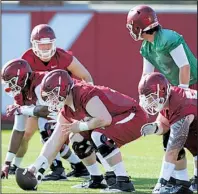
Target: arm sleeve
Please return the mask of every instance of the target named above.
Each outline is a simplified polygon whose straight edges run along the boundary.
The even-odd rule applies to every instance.
[[[154,68],[155,69],[153,65],[145,58],[143,58],[143,73],[150,73],[154,72]]]
[[[170,54],[172,57],[177,66],[180,68],[188,64],[189,64],[189,62],[185,52],[184,48],[182,44],[180,44],[180,45],[171,51]]]

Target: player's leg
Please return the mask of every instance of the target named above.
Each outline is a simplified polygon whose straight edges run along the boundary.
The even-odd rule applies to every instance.
[[[79,133],[75,133],[77,134],[71,134],[70,137],[70,142],[74,151],[80,159],[81,159],[88,170],[90,175],[91,175],[91,179],[88,181],[79,185],[76,185],[72,188],[90,188],[94,189],[99,188],[105,188],[108,186],[104,183],[104,179],[102,174],[99,169],[96,159],[96,155],[93,147],[92,144]]]
[[[55,128],[55,129],[50,137],[44,145],[41,151],[39,156],[33,164],[28,168],[30,172],[31,172],[37,176],[37,180],[40,182],[46,169],[51,165],[55,157],[56,157],[60,150],[62,146],[65,142],[68,137],[68,135],[63,135],[62,131],[62,127],[60,123],[59,125],[58,122]]]
[[[188,138],[185,144],[185,146],[190,152],[193,156],[195,161],[197,161],[197,157],[198,150],[197,145],[197,128],[198,128],[197,124],[197,120],[194,120],[190,128]],[[193,191],[197,191],[198,189],[198,185],[197,187],[198,182],[197,173],[197,162],[196,163],[194,169],[194,176],[192,180],[191,179],[192,189]]]
[[[172,125],[171,124],[170,136],[168,142],[168,144],[166,150],[164,162],[163,162],[159,180],[159,184],[161,184],[161,187],[157,190],[153,191],[153,193],[159,193],[164,192],[166,191],[170,193],[174,191],[176,193],[192,193],[192,192],[189,188],[191,184],[188,180],[176,180],[176,184],[171,187],[169,187],[168,182],[169,181],[171,176],[174,171],[180,150],[184,147],[185,143],[189,137],[189,129],[194,117],[193,115],[189,115],[182,119],[181,119]]]
[[[69,162],[71,166],[72,170],[71,172],[67,173],[67,177],[85,177],[83,178],[89,177],[89,173],[87,169],[83,163],[79,158],[70,148],[67,144],[64,144],[61,149],[60,153],[61,157]]]
[[[10,169],[9,174],[15,174],[15,170],[16,172],[17,167],[20,167],[20,165],[25,154],[26,154],[28,147],[29,140],[30,140],[38,128],[38,118],[36,117],[29,117],[27,120],[25,130],[24,136],[19,149],[12,163],[12,165]]]
[[[116,145],[112,140],[108,138],[103,134],[102,133],[93,131],[91,135],[91,137],[96,147],[96,148],[101,155],[102,157],[109,165],[113,170],[116,176],[116,183],[108,188],[110,189],[108,190],[115,191],[130,192],[135,190],[133,186],[133,185],[129,179],[129,177],[126,171],[123,163],[121,154],[119,149]]]
[[[58,153],[56,157],[53,161],[51,165],[50,166],[51,172],[43,177],[42,181],[57,181],[62,180],[60,181],[67,180],[67,177],[65,172],[65,168],[64,168],[61,160],[60,153]],[[39,117],[41,118],[38,118],[38,124],[40,132],[41,137],[41,141],[43,144],[48,140],[52,133],[54,129],[56,122],[51,122],[47,119],[43,118]]]

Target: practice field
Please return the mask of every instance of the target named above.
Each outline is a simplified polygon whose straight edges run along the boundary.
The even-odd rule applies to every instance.
[[[123,159],[128,173],[131,177],[136,189],[136,193],[151,193],[152,190],[150,188],[156,183],[160,170],[161,162],[163,154],[163,150],[161,144],[162,140],[161,136],[156,136],[152,135],[154,136],[142,137],[136,141],[129,144],[121,149],[123,155]],[[100,193],[100,190],[78,189],[72,189],[71,186],[81,183],[84,179],[71,178],[67,181],[49,182],[44,182],[40,184],[36,193]],[[22,167],[26,167],[32,163],[36,159],[40,152],[42,145],[40,142],[40,138],[38,133],[36,133],[30,143],[28,151],[22,163]],[[8,181],[7,179],[2,181],[2,193],[31,193],[21,190],[16,184],[14,176],[9,176]],[[1,143],[2,151],[2,162],[4,160],[8,145],[9,139],[10,139],[11,131],[4,131],[3,129],[1,139],[2,137],[2,145]],[[193,160],[192,156],[188,152],[188,162],[189,176],[192,177],[193,173]],[[67,161],[63,161],[65,167],[67,172],[70,170],[70,166],[68,165]]]

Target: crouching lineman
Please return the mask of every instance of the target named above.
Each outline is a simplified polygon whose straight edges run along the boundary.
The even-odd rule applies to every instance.
[[[154,187],[153,193],[167,194],[170,193],[178,193],[182,194],[193,193],[190,188],[191,184],[189,180],[178,180],[177,178],[175,183],[170,184],[170,178],[175,168],[180,150],[184,147],[188,149],[194,157],[197,155],[197,91],[189,89],[183,89],[175,86],[171,86],[167,80],[162,74],[158,73],[151,73],[142,78],[141,82],[139,84],[139,92],[140,104],[148,114],[153,115],[159,113],[156,122],[146,124],[142,127],[141,132],[144,136],[152,134],[162,135],[170,127],[170,136],[168,142],[167,148],[165,153],[164,160],[161,170],[160,176],[158,180],[158,184]]]
[[[2,80],[6,85],[5,90],[10,96],[14,97],[15,103],[14,105],[10,105],[7,110],[7,116],[15,115],[13,130],[8,152],[6,156],[5,163],[2,169],[1,178],[8,178],[8,174],[10,167],[12,161],[19,148],[25,131],[25,127],[27,123],[28,116],[43,117],[47,118],[48,117],[54,117],[51,111],[50,113],[47,106],[36,105],[39,98],[41,102],[40,92],[40,88],[39,83],[40,85],[42,79],[46,73],[44,72],[32,72],[32,71],[29,65],[25,60],[21,59],[16,59],[10,61],[6,63],[2,70]],[[82,172],[87,170],[78,157],[73,153],[71,151],[67,145],[64,145],[61,153],[63,158],[67,159],[71,163],[77,162],[75,163],[78,165]],[[48,120],[43,118],[39,118],[39,122],[42,138],[45,142],[49,136],[46,132],[47,129],[46,126],[48,124]],[[66,180],[67,178],[64,172],[64,168],[60,168],[62,176],[62,179]],[[54,174],[54,180],[58,177],[58,181],[60,178],[60,174]],[[57,155],[57,159],[61,157]]]
[[[140,129],[147,121],[147,116],[135,100],[125,95],[104,86],[95,86],[82,82],[74,82],[67,72],[63,70],[55,70],[48,73],[43,79],[41,85],[41,94],[43,99],[48,105],[54,109],[61,109],[57,120],[57,124],[53,134],[46,143],[36,161],[27,169],[21,170],[17,175],[16,179],[21,182],[23,181],[27,183],[27,176],[31,178],[30,173],[40,177],[56,155],[62,145],[70,135],[70,141],[75,152],[82,160],[91,175],[91,180],[83,187],[88,188],[104,188],[108,186],[103,181],[103,177],[96,163],[96,155],[94,149],[100,153],[106,163],[113,169],[116,176],[116,180],[115,183],[104,190],[108,192],[130,192],[135,191],[134,187],[127,174],[124,166],[119,148],[124,145],[139,138],[141,136]]]

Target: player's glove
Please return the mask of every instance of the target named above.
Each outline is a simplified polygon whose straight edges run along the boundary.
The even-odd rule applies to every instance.
[[[156,134],[158,131],[159,130],[157,122],[151,122],[153,123],[148,123],[142,126],[141,129],[141,135],[144,136],[154,134]]]
[[[10,168],[11,162],[5,162],[5,163],[1,171],[1,179],[7,178],[8,179],[9,170]]]
[[[12,116],[18,114],[16,115],[21,115],[22,114],[20,109],[20,105],[8,105],[7,109],[6,110],[6,115],[7,117]]]

